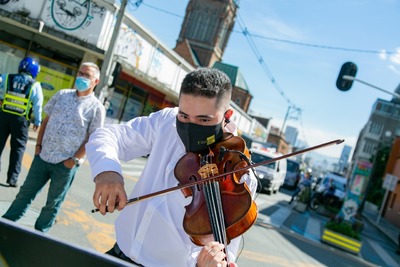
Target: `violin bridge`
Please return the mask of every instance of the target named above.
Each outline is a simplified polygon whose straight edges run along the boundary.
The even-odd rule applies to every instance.
[[[206,164],[200,168],[198,172],[202,179],[208,178],[219,174],[218,168],[216,164]]]

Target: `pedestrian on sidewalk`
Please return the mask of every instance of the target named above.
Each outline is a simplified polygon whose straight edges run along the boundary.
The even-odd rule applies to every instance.
[[[290,201],[289,202],[290,205],[296,197],[301,191],[302,189],[306,187],[310,187],[311,189],[311,182],[312,184],[311,177],[312,170],[311,168],[307,168],[306,171],[301,180],[299,183],[299,184],[292,196]]]
[[[105,110],[102,104],[94,95],[94,88],[99,83],[100,71],[97,65],[91,62],[87,62],[82,64],[77,74],[75,85],[75,89],[63,89],[56,93],[43,108],[47,115],[38,133],[35,156],[25,181],[15,199],[3,217],[12,221],[16,221],[22,217],[33,200],[50,179],[50,184],[46,204],[42,209],[35,223],[35,229],[46,233],[53,224],[73,180],[78,167],[83,162],[85,154],[85,145],[91,133],[104,125],[105,115]]]
[[[18,186],[17,182],[21,169],[21,163],[28,139],[28,133],[31,119],[30,116],[32,108],[34,117],[33,124],[33,131],[37,130],[41,123],[41,118],[43,98],[41,85],[35,79],[40,71],[40,66],[37,61],[27,56],[20,62],[17,74],[2,74],[0,77],[0,158],[8,138],[11,134],[10,146],[11,145],[7,177],[7,182],[9,186],[14,188]],[[0,163],[0,171],[1,169],[1,161]]]
[[[191,266],[203,267],[208,266],[227,266],[226,255],[229,254],[230,267],[234,266],[241,238],[233,238],[228,246],[212,241],[204,241],[205,245],[195,245],[185,230],[183,224],[185,213],[185,208],[190,202],[180,190],[156,197],[125,207],[127,200],[121,168],[120,160],[127,161],[150,154],[146,165],[130,197],[143,195],[176,186],[178,181],[174,170],[179,160],[189,152],[194,152],[190,155],[208,154],[210,146],[232,137],[236,130],[235,124],[229,120],[232,114],[230,103],[232,90],[231,81],[225,73],[211,68],[199,68],[188,74],[183,80],[179,97],[179,107],[163,109],[148,116],[138,117],[119,125],[108,125],[95,131],[91,136],[86,148],[95,184],[93,199],[94,204],[102,214],[106,214],[106,205],[110,213],[117,209],[122,211],[115,223],[117,243],[106,253],[125,260],[148,266],[172,266],[176,267]],[[238,179],[247,184],[254,198],[258,181],[250,171]]]

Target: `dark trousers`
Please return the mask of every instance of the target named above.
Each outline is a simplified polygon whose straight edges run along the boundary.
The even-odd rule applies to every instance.
[[[116,242],[113,248],[112,248],[108,251],[105,253],[107,254],[118,258],[131,263],[135,265],[136,266],[140,266],[144,267],[144,266],[133,261],[122,252],[119,247],[117,243]]]
[[[289,200],[290,203],[293,202],[293,201],[298,194],[299,194],[301,190],[302,189],[298,186],[295,190],[292,196],[290,202]]]
[[[77,167],[70,169],[64,166],[64,161],[56,164],[48,163],[41,159],[39,155],[35,155],[27,176],[16,197],[6,212],[2,217],[9,220],[16,221],[20,219],[26,212],[28,208],[37,195],[43,188],[50,179],[50,181],[46,204],[41,210],[35,224],[35,229],[46,233],[54,223],[61,206],[74,179]]]
[[[0,112],[0,157],[5,146],[7,139],[11,134],[11,138],[10,142],[11,146],[7,176],[7,183],[12,184],[17,183],[18,177],[21,170],[21,165],[23,154],[24,154],[28,137],[29,121],[24,117],[15,115],[1,111]]]

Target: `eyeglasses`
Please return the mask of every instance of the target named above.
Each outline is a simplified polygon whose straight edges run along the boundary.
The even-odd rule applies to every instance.
[[[79,71],[77,72],[77,76],[83,77],[89,79],[93,78],[92,77],[90,74]]]

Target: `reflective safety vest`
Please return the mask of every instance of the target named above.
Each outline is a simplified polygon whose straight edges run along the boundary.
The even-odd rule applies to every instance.
[[[29,76],[20,74],[10,74],[6,76],[5,83],[4,82],[6,91],[4,97],[2,105],[2,111],[5,112],[20,116],[25,116],[29,120],[30,99],[32,91],[31,89],[33,85],[36,81]]]

